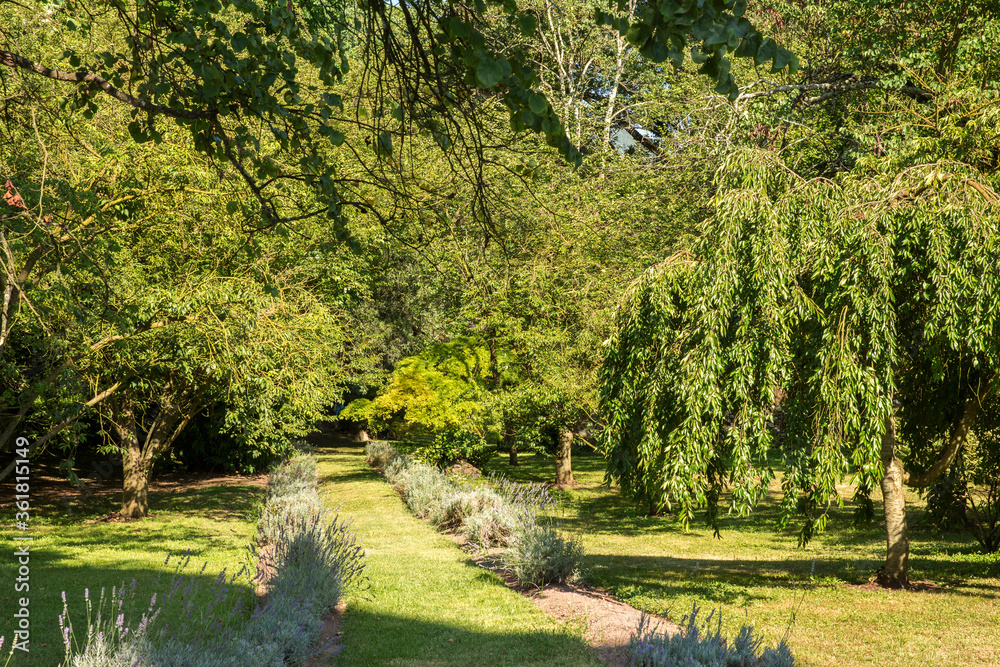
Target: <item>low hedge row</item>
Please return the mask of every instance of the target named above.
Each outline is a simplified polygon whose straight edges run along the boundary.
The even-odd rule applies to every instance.
[[[317,491],[315,462],[310,454],[300,453],[280,465],[271,475],[257,525],[257,538],[248,549],[252,564],[228,578],[224,570],[213,583],[214,601],[202,605],[196,604],[197,576],[183,573],[191,557],[180,559],[167,590],[154,594],[144,612],[129,596],[127,587],[114,588],[106,601],[104,590],[94,612],[88,590],[86,636],[74,631],[64,593],[64,612],[60,619],[66,651],[65,667],[284,667],[303,664],[314,655],[330,648],[317,645],[324,616],[336,606],[346,585],[365,583],[363,552],[346,522],[322,507]],[[263,602],[241,597],[236,582],[245,577],[252,586],[262,585],[268,590]],[[163,609],[170,609],[173,623],[165,625]]]
[[[540,512],[555,503],[543,485],[522,485],[503,480],[471,487],[458,484],[436,467],[401,454],[385,441],[370,441],[365,449],[367,463],[377,469],[399,493],[414,514],[441,527],[454,529],[466,538],[471,545],[480,548],[502,547],[501,561],[522,585],[541,586],[547,583],[571,581],[579,577],[583,551],[579,540],[565,535],[550,521],[541,518]]]

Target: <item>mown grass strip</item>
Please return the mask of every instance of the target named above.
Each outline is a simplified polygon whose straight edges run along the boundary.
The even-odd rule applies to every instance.
[[[322,497],[332,507],[339,506],[341,515],[355,517],[354,528],[362,535],[372,586],[366,597],[349,593],[343,629],[344,648],[336,665],[600,665],[579,634],[557,623],[515,592],[507,588],[496,575],[478,568],[449,538],[438,533],[430,524],[413,517],[395,492],[365,465],[362,446],[326,437],[315,440],[320,445],[336,445],[316,450]]]

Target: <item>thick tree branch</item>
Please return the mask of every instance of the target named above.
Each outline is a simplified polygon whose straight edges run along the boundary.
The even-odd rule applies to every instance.
[[[874,89],[898,92],[917,99],[930,97],[933,93],[929,90],[913,86],[893,86],[881,80],[867,77],[863,78],[856,75],[851,76],[841,80],[823,83],[786,85],[776,86],[768,90],[741,94],[735,103],[749,102],[762,97],[771,97],[784,93],[798,93],[797,105],[809,106],[820,103],[839,95],[852,91]],[[805,97],[805,93],[817,92],[821,94],[811,97]]]
[[[16,53],[0,50],[0,64],[10,67],[23,69],[54,80],[73,83],[91,83],[102,89],[105,93],[118,100],[143,111],[160,115],[191,120],[216,118],[217,109],[200,110],[196,111],[169,107],[152,103],[147,100],[130,95],[116,88],[109,82],[97,74],[89,71],[69,72],[54,70],[32,61]]]
[[[986,378],[981,381],[967,400],[962,413],[955,422],[950,436],[948,445],[941,454],[936,462],[927,470],[921,473],[910,473],[904,472],[904,483],[911,488],[924,488],[934,483],[946,469],[950,466],[962,444],[966,442],[969,430],[977,415],[983,401],[990,391],[990,379]]]

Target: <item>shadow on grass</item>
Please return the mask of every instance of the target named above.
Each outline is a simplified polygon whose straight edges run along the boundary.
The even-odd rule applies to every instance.
[[[151,638],[158,639],[165,628],[169,637],[187,624],[187,614],[182,607],[184,599],[192,600],[197,611],[204,611],[216,598],[215,580],[223,563],[213,562],[201,573],[203,562],[193,555],[188,566],[181,571],[184,581],[173,600],[164,602],[171,588],[177,554],[159,570],[147,567],[79,566],[66,566],[63,549],[46,548],[31,551],[30,598],[30,653],[15,651],[10,667],[50,665],[61,665],[65,655],[59,620],[63,610],[62,593],[66,594],[70,617],[78,643],[86,641],[88,617],[85,591],[89,591],[95,619],[103,587],[106,599],[102,617],[115,619],[117,612],[109,615],[112,587],[124,587],[126,591],[125,622],[134,629],[150,604],[153,594],[158,595],[154,609],[162,606],[162,611],[151,629]],[[227,608],[226,617],[240,597],[239,614],[232,616],[232,623],[249,617],[256,599],[245,575],[228,588],[232,602]],[[5,660],[13,631],[9,613],[0,622],[0,635],[7,636],[0,660]],[[0,566],[0,576],[5,581],[13,581],[14,573],[8,568]],[[167,551],[160,548],[159,564],[166,559]]]
[[[692,595],[715,602],[733,604],[788,596],[779,590],[800,589],[805,586],[838,587],[848,584],[865,584],[882,564],[880,560],[868,558],[795,558],[765,561],[678,558],[666,556],[631,556],[587,555],[585,562],[594,583],[626,598],[647,593],[666,599],[682,595]],[[938,558],[920,558],[911,574],[914,580],[927,579],[944,585],[921,592],[929,594],[946,593],[965,596],[1000,598],[1000,592],[993,581],[981,578],[960,563]],[[766,593],[766,589],[775,589],[774,595]]]
[[[345,483],[368,482],[380,479],[374,470],[369,469],[365,469],[354,472],[339,472],[332,474],[318,474],[318,481],[321,489],[326,483]]]
[[[169,490],[151,490],[149,494],[150,513],[154,516],[163,513],[170,514],[195,513],[206,518],[250,520],[265,490],[256,485],[219,485],[195,489]],[[49,499],[33,503],[33,514],[41,524],[57,526],[67,526],[105,517],[120,509],[121,489],[105,486],[97,488],[90,494],[82,494],[71,488],[67,488],[65,494],[58,500]]]
[[[563,632],[480,631],[439,622],[433,622],[406,617],[403,609],[398,614],[374,613],[368,610],[349,607],[344,619],[343,639],[345,646],[336,663],[340,667],[351,665],[438,665],[479,667],[483,665],[597,665],[601,664],[582,639]]]

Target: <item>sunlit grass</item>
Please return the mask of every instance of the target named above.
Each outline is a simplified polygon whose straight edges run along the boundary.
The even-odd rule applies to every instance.
[[[613,489],[603,487],[604,461],[598,456],[575,456],[573,473],[579,485],[564,494],[558,513],[565,528],[583,537],[590,582],[642,610],[665,615],[678,622],[694,603],[723,610],[723,626],[731,632],[749,620],[770,644],[788,632],[791,648],[804,665],[997,665],[1000,650],[1000,557],[978,554],[975,541],[960,534],[938,535],[921,526],[923,503],[914,493],[908,497],[908,518],[911,525],[911,579],[935,581],[942,588],[925,592],[885,592],[852,587],[866,582],[881,565],[885,547],[883,528],[877,523],[859,530],[851,528],[851,507],[834,509],[829,529],[800,550],[795,527],[776,533],[777,495],[773,495],[748,518],[728,517],[722,521],[722,539],[715,539],[711,530],[695,523],[688,533],[671,517],[643,517]],[[517,468],[508,467],[505,458],[494,460],[488,468],[518,481],[552,481],[553,460],[526,454]],[[853,492],[845,486],[843,495],[849,499]]]

